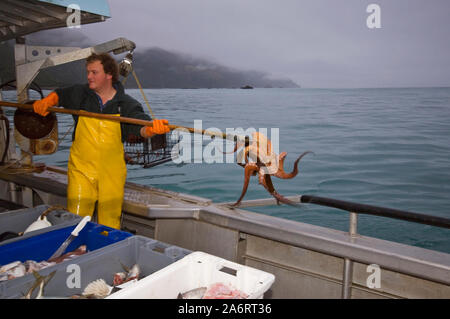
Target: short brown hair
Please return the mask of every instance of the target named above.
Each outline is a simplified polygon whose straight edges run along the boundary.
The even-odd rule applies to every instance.
[[[102,63],[103,67],[105,73],[108,74],[112,75],[112,81],[113,83],[118,81],[119,77],[119,68],[117,62],[107,53],[102,53],[98,54],[96,53],[92,53],[86,60],[86,65],[87,65],[95,61],[99,61]]]

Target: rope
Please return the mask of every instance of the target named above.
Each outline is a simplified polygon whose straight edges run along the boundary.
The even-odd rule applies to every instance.
[[[7,162],[0,166],[0,172],[7,171],[8,174],[21,174],[26,173],[37,172],[41,170],[43,168],[32,166],[26,166],[21,163],[21,161],[29,154],[25,154],[19,159]],[[17,165],[19,166],[14,167],[12,166]]]
[[[143,97],[149,111],[153,120],[155,117],[155,116],[151,108],[148,100],[143,89],[139,80],[136,73],[133,67],[132,72],[133,76],[140,90],[141,94]],[[122,81],[122,85],[125,86],[125,83],[128,77],[127,75]]]
[[[60,138],[57,142],[58,147],[60,145],[60,141],[64,140],[65,138],[75,125],[75,122],[73,122],[73,124],[71,126],[66,132],[61,139]]]

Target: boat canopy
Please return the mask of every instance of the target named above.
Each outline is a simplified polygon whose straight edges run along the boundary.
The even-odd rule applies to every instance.
[[[88,0],[77,0],[74,4],[74,0],[2,0],[0,3],[0,41],[4,41],[17,38],[32,33],[39,31],[69,26],[68,22],[74,14],[76,9],[80,9],[79,24],[84,24],[102,22],[110,17],[110,13],[108,4],[106,0],[98,0],[94,1]],[[72,6],[76,4],[78,8]]]

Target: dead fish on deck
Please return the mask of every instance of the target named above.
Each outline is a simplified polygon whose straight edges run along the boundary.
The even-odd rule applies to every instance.
[[[199,287],[185,292],[183,293],[179,293],[177,297],[177,299],[202,299],[207,289],[206,287]]]
[[[25,294],[24,298],[27,299],[31,299],[31,297],[35,289],[39,287],[38,296],[37,294],[36,299],[42,299],[43,297],[43,290],[44,288],[53,277],[55,275],[56,271],[57,270],[55,270],[47,276],[41,276],[38,272],[34,271],[33,272],[34,277],[35,276],[36,280],[32,286],[26,294]]]

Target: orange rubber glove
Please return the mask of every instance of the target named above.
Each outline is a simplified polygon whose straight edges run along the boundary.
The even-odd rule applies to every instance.
[[[54,92],[53,92],[43,99],[35,101],[33,104],[33,108],[34,112],[40,114],[41,116],[45,116],[49,114],[47,110],[49,107],[58,105],[59,99],[58,95]]]
[[[155,119],[152,121],[153,125],[154,126],[146,126],[142,129],[144,129],[145,137],[150,137],[156,134],[164,134],[169,132],[170,130],[168,126],[169,123],[167,119]]]

